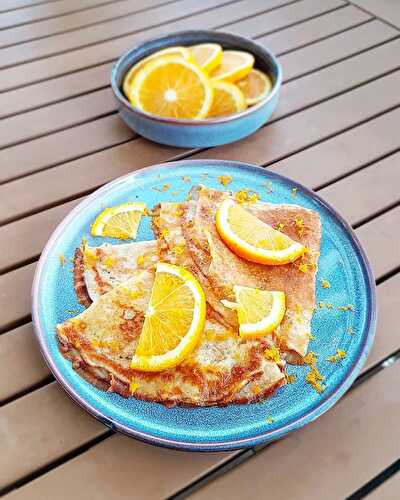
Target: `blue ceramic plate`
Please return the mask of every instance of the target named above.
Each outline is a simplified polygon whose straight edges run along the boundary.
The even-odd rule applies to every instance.
[[[121,178],[96,191],[72,211],[59,226],[50,239],[38,264],[33,287],[33,315],[35,330],[44,356],[52,372],[70,396],[91,414],[112,428],[150,443],[188,450],[225,450],[246,447],[277,439],[315,419],[328,409],[344,394],[360,371],[370,349],[374,337],[376,314],[374,281],[365,255],[351,229],[336,212],[315,194],[288,179],[258,167],[237,162],[201,160],[175,162],[143,169]],[[152,206],[161,201],[184,200],[192,185],[202,183],[210,187],[223,188],[216,178],[221,175],[230,175],[233,179],[228,188],[235,190],[251,187],[260,194],[261,200],[279,203],[295,203],[320,212],[323,231],[317,285],[317,302],[333,303],[333,309],[318,308],[312,322],[312,332],[315,337],[308,350],[318,352],[318,366],[325,377],[326,390],[320,395],[305,381],[308,366],[288,366],[288,372],[297,375],[296,382],[279,389],[275,395],[262,403],[205,408],[166,408],[160,404],[128,399],[98,390],[81,378],[59,352],[55,334],[55,325],[82,310],[75,297],[69,260],[84,236],[92,246],[103,243],[102,239],[89,237],[90,225],[103,207],[138,199]],[[141,224],[137,240],[153,239],[147,216]],[[339,348],[347,352],[346,358],[337,363],[328,363],[327,358]],[[354,311],[340,311],[336,306],[354,305]],[[165,184],[171,185],[169,190],[161,193],[154,189]],[[329,280],[331,287],[327,289],[321,287],[321,279]],[[60,254],[65,255],[67,264],[63,268],[60,264]],[[295,200],[292,195],[292,188],[298,188]],[[183,181],[184,175],[191,178],[190,184]]]

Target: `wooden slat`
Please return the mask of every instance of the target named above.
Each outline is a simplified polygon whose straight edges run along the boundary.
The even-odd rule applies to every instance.
[[[333,63],[343,56],[340,54],[347,54],[347,57],[361,51],[395,37],[399,37],[399,33],[394,29],[379,21],[372,21],[336,36],[329,38],[318,43],[282,56],[281,60],[285,67],[290,69],[285,72],[285,79],[287,80],[295,78],[306,73]],[[307,63],[310,59],[313,63]],[[304,60],[305,68],[302,65]]]
[[[0,4],[0,12],[4,12],[12,10],[19,9],[35,5],[42,3],[45,3],[49,1],[58,1],[56,0],[2,0]]]
[[[398,299],[400,291],[400,273],[384,282],[377,287],[378,316],[377,331],[373,346],[362,372],[365,372],[380,362],[384,359],[400,349],[399,333],[397,317],[398,307]],[[379,240],[374,240],[374,247],[379,247]]]
[[[56,227],[75,205],[79,203],[83,198],[77,199],[25,218],[10,224],[0,227],[0,240],[8,243],[4,245],[0,254],[0,274],[6,269],[31,260],[40,254],[46,242],[50,235]]]
[[[339,31],[344,30],[365,22],[369,19],[371,19],[369,15],[353,6],[349,6],[324,15],[320,15],[314,18],[279,31],[259,38],[260,42],[277,54],[297,48],[300,44],[305,45],[319,39],[333,35]]]
[[[110,87],[89,94],[0,121],[0,146],[5,146],[31,139],[37,136],[51,132],[89,120],[93,119],[116,110],[115,100]],[[388,40],[397,34],[395,30],[378,21],[367,24],[352,30],[352,43],[349,45],[348,32],[286,55],[281,58],[284,73],[289,78],[317,69],[324,59],[328,62],[333,62],[344,57],[348,57],[362,48],[366,49],[378,43]],[[352,75],[358,84],[363,78],[371,78],[383,73],[397,63],[396,57],[400,46],[400,40],[386,46],[378,47],[375,52],[364,54],[350,65],[350,61],[345,61],[345,66],[346,79],[340,80],[344,89]],[[331,84],[317,86],[317,91],[325,97],[328,90],[333,86],[337,92],[337,79],[332,79],[331,73],[344,71],[340,68],[330,68],[324,79]],[[295,105],[299,106],[299,99],[285,100],[290,113]],[[376,58],[379,62],[371,71],[366,63],[368,58]],[[302,93],[303,99],[312,92]],[[306,104],[312,102],[311,95]],[[311,88],[307,80],[307,88]],[[283,109],[282,114],[289,111]]]
[[[293,155],[282,161],[273,164],[269,168],[294,179],[313,189],[349,173],[392,152],[400,145],[397,132],[397,125],[400,119],[400,108],[393,111],[325,141],[313,147]],[[39,213],[4,226],[0,227],[0,240],[9,242],[0,254],[0,272],[9,267],[15,266],[29,260],[38,255],[56,225],[79,200],[76,200]],[[254,161],[250,150],[248,161]],[[368,149],[363,146],[369,144]]]
[[[23,43],[31,40],[71,30],[75,30],[79,28],[101,22],[147,9],[165,3],[169,0],[141,0],[139,4],[136,0],[126,0],[121,2],[114,2],[92,9],[75,13],[63,15],[64,16],[45,20],[0,31],[0,47]]]
[[[371,491],[373,492],[368,495],[368,500],[398,500],[399,496],[400,488],[400,473],[398,472],[388,479],[375,490]]]
[[[62,15],[74,11],[79,11],[103,4],[107,3],[111,0],[59,0],[61,1],[44,3],[31,6],[21,9],[0,14],[0,28],[6,28],[36,21]]]
[[[0,95],[0,118],[8,115],[37,107],[97,89],[108,85],[112,64],[107,63],[99,66],[14,90]],[[279,31],[260,39],[265,46],[269,47],[279,55],[279,53],[315,41],[322,37],[333,35],[337,32],[366,21],[370,17],[355,7],[347,7]],[[327,1],[326,6],[330,7]]]
[[[0,457],[0,487],[3,487],[36,469],[46,465],[56,456],[61,456],[72,448],[80,445],[104,433],[106,429],[103,424],[85,414],[82,410],[67,397],[64,391],[54,382],[1,408],[1,420],[0,433],[3,450],[9,449],[15,459],[7,458],[3,452]],[[30,413],[24,413],[29,408]]]
[[[150,27],[159,25],[180,17],[200,10],[199,3],[194,0],[186,0],[182,2],[178,0],[173,3],[159,6],[147,11],[129,15],[74,31],[60,34],[2,49],[2,56],[0,60],[0,68],[6,67],[59,53],[94,44],[134,32],[138,32]],[[201,5],[201,10],[214,7],[218,2],[205,0]],[[265,9],[265,4],[261,6],[262,1],[256,0],[260,10]],[[278,4],[288,0],[273,0],[273,2]]]
[[[274,123],[260,130],[248,138],[236,143],[215,148],[211,151],[202,152],[193,156],[195,158],[207,158],[211,156],[222,159],[233,159],[258,163],[267,163],[279,160],[282,156],[295,153],[301,149],[327,138],[347,128],[355,125],[399,104],[399,98],[394,95],[397,86],[400,82],[400,72],[395,72],[323,103]],[[282,95],[281,103],[285,107],[287,98]],[[380,94],[380,99],[373,98]],[[284,151],[281,149],[284,142]],[[338,78],[344,78],[343,74]],[[364,105],[368,101],[368,106]]]
[[[297,177],[298,181],[314,188],[321,186],[353,171],[369,162],[372,162],[385,155],[392,152],[399,147],[399,139],[395,131],[400,119],[400,109],[396,109],[381,116],[305,150],[274,164],[270,168],[278,171],[284,175],[293,178]],[[299,165],[304,166],[299,169]]]
[[[380,277],[392,271],[399,266],[398,256],[400,255],[400,240],[394,232],[394,228],[400,227],[400,207],[396,207],[381,216],[363,225],[357,229],[357,234],[361,242],[366,250],[371,262],[375,274]],[[387,245],[384,249],[381,243],[383,241],[388,241]],[[376,189],[372,184],[370,189]]]
[[[40,139],[32,143],[24,144],[5,150],[2,154],[7,157],[6,167],[2,170],[5,178],[29,170],[42,168],[68,159],[73,156],[93,151],[96,144],[98,148],[107,147],[131,138],[132,134],[117,116],[111,116],[106,118]],[[280,103],[275,116],[279,117],[290,112],[342,90],[348,84],[353,85],[357,84],[357,74],[362,78],[369,78],[373,72],[368,63],[368,54],[363,54],[339,64],[336,71],[334,66],[292,82],[284,86]],[[371,55],[379,56],[374,68],[378,71],[386,72],[397,63],[396,53],[398,41],[394,41],[377,48]],[[385,93],[385,99],[373,101],[372,106],[364,107],[360,99],[360,106],[354,109],[354,114],[361,114],[363,119],[368,118],[370,112],[375,113],[382,106],[390,96],[393,100],[390,107],[398,103],[398,94],[393,89]],[[355,103],[358,95],[368,93],[369,85],[336,99],[340,101],[348,101],[350,95],[355,95]],[[253,140],[264,133],[282,127],[277,123],[270,125],[246,141]],[[107,157],[107,169],[109,173],[108,160],[110,151],[97,154],[97,168],[101,168],[100,158]],[[227,151],[237,148],[238,144],[222,148],[213,149],[211,154]],[[125,150],[138,147],[142,150],[145,143],[141,142],[122,146]],[[313,132],[318,135],[319,130],[331,127],[335,120],[324,121],[320,129]],[[351,115],[353,110],[346,107],[344,115],[335,117],[340,122],[345,117]],[[378,87],[394,76],[390,76],[371,84]],[[319,106],[312,111],[305,112],[306,119],[309,114],[318,114]],[[297,132],[293,140],[301,139],[302,135]],[[329,102],[321,106],[324,108],[333,106]],[[305,115],[300,113],[294,120],[298,120]],[[77,160],[83,164],[90,158]],[[304,129],[303,136],[310,137]],[[58,175],[49,171],[46,175]],[[249,160],[247,153],[243,160]],[[5,193],[4,185],[0,190]],[[30,162],[26,164],[28,154]],[[341,122],[336,130],[342,127]],[[158,146],[150,145],[153,149]],[[64,168],[69,168],[64,166],[56,170]],[[247,142],[241,141],[241,145]],[[174,154],[178,154],[175,149]]]
[[[242,21],[238,21],[228,26],[223,28],[223,31],[230,31],[236,34],[252,38],[267,34],[269,32],[280,29],[285,26],[302,21],[314,15],[318,15],[345,5],[342,0],[335,0],[327,2],[317,2],[314,0],[305,0],[279,9],[275,11],[259,15]]]
[[[321,190],[320,193],[328,202],[334,202],[349,223],[358,224],[366,217],[366,205],[368,208],[368,216],[372,216],[378,212],[391,206],[400,201],[400,192],[399,188],[400,178],[400,170],[399,166],[400,156],[399,152],[367,168],[356,174],[346,178]]]
[[[400,415],[399,392],[384,389],[400,380],[400,365],[398,364],[383,371],[354,390],[328,413],[312,424],[261,452],[254,458],[199,491],[193,498],[243,498],[250,493],[253,498],[264,498],[267,484],[268,491],[275,496],[291,498],[343,498],[345,493],[351,493],[353,488],[379,470],[397,453],[397,431],[396,422]],[[66,498],[69,493],[59,487],[61,477],[66,482],[76,484],[85,479],[85,498],[108,499],[113,492],[119,492],[117,498],[124,498],[133,489],[128,470],[135,470],[135,493],[138,498],[163,498],[184,486],[185,480],[176,481],[186,472],[185,464],[192,464],[196,457],[210,457],[210,453],[190,455],[190,460],[183,454],[176,455],[172,452],[146,447],[150,454],[145,460],[138,449],[141,445],[120,435],[109,439],[6,497],[12,500],[28,498],[32,500],[54,495],[57,490],[59,500]],[[113,469],[113,474],[106,474],[112,463],[118,463],[119,467]],[[151,467],[151,477],[157,477],[159,481],[149,481],[147,467]],[[358,449],[357,460],[353,460],[352,451]],[[333,466],[340,474],[340,482],[337,475],[332,473]],[[167,464],[173,464],[174,469],[169,469]],[[310,460],[304,461],[304,456],[309,456]],[[180,456],[183,460],[182,464],[178,461]],[[169,477],[166,485],[163,479]],[[292,481],[285,480],[290,475]],[[169,459],[165,460],[167,452]]]
[[[0,403],[24,390],[25,391],[49,377],[50,373],[39,350],[38,345],[34,336],[31,322],[0,336],[0,358],[5,362],[0,364],[0,374],[1,380],[8,382],[0,384]]]
[[[32,285],[32,281],[36,263],[32,263],[4,275],[0,276],[0,309],[2,312],[0,322],[0,332],[13,327],[17,320],[27,317],[30,313],[30,290]]]
[[[0,336],[0,377],[2,373],[9,382],[1,387],[0,394],[0,400],[11,397],[20,392],[25,391],[30,387],[41,382],[50,375],[45,367],[37,345],[34,339],[32,328],[30,323]],[[393,248],[392,228],[400,225],[400,209],[397,208],[375,219],[371,222],[357,229],[356,233],[368,254],[376,280],[400,265],[398,246],[398,241]],[[365,371],[400,348],[397,324],[397,304],[400,293],[400,273],[378,286],[377,292],[379,309],[377,335],[372,351],[363,370]],[[21,363],[26,369],[20,370]],[[21,289],[22,294],[28,294]]]
[[[374,14],[378,16],[388,22],[400,28],[400,4],[395,0],[352,0],[352,3],[356,4]]]
[[[127,497],[138,499],[164,499],[200,476],[210,471],[233,457],[235,453],[199,453],[188,455],[181,452],[152,447],[120,435],[116,435],[66,464],[67,470],[66,474],[76,474],[75,484],[86,485],[81,488],[75,488],[74,495],[75,500],[99,500],[106,499],[121,500]],[[57,481],[57,468],[22,489],[16,491],[5,497],[12,499],[27,494],[30,500],[42,500],[43,496],[60,500],[64,498],[70,498],[69,488],[62,488],[54,483],[45,485],[45,493],[42,487],[42,480],[46,477],[50,482],[53,477]]]
[[[211,483],[192,495],[192,499],[221,498],[242,499],[249,495],[256,500],[265,497],[266,487],[271,496],[311,500],[323,498],[327,500],[347,497],[398,457],[399,430],[396,423],[400,417],[400,391],[389,390],[400,382],[400,363],[382,371],[352,391],[330,411],[312,424],[292,434],[288,437],[268,447],[241,466]]]
[[[211,26],[215,26],[215,21],[219,22],[221,28],[245,16],[253,15],[265,9],[265,2],[259,1],[241,0],[229,5],[228,9],[221,7],[169,23],[169,24],[146,30],[145,37],[141,33],[126,36],[63,54],[62,58],[54,56],[15,67],[2,71],[0,75],[0,90],[6,90],[26,84],[31,84],[44,79],[64,74],[113,60],[129,47],[143,40],[183,29],[205,29]],[[27,79],[27,72],[31,76]],[[303,0],[309,2],[314,0]],[[274,4],[269,2],[269,6]]]

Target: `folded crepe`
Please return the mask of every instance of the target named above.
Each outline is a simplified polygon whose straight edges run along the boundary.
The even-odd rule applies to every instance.
[[[307,351],[312,313],[315,305],[315,276],[320,236],[320,222],[317,213],[295,205],[252,204],[245,206],[263,221],[274,226],[279,224],[284,233],[308,247],[307,257],[299,262],[282,266],[268,266],[250,263],[233,254],[220,239],[215,227],[215,212],[220,201],[231,194],[202,187],[192,194],[195,199],[182,203],[162,203],[154,209],[153,227],[157,240],[119,245],[105,244],[99,247],[91,247],[85,243],[76,251],[74,270],[75,289],[79,300],[88,310],[56,327],[63,355],[71,360],[75,369],[92,383],[103,389],[116,392],[126,397],[131,394],[140,399],[160,402],[169,405],[181,404],[202,406],[252,402],[265,398],[286,382],[284,370],[285,361],[272,356],[265,356],[266,349],[278,345],[289,362],[300,363]],[[156,373],[141,372],[130,369],[130,362],[140,335],[158,261],[184,266],[196,276],[205,292],[207,303],[207,316],[205,328],[197,347],[187,359],[176,367]],[[232,288],[234,284],[256,287],[269,290],[281,290],[286,293],[287,311],[281,325],[273,334],[257,340],[244,340],[239,337],[236,313],[220,303],[222,299],[233,300]]]
[[[284,362],[276,362],[264,356],[264,351],[273,346],[270,339],[243,341],[236,331],[228,328],[207,314],[205,327],[197,347],[186,360],[176,367],[161,372],[149,373],[132,370],[130,365],[142,328],[155,274],[154,252],[158,249],[155,242],[149,242],[144,255],[137,248],[138,243],[122,245],[104,245],[92,248],[85,243],[76,251],[74,271],[77,296],[81,303],[91,297],[99,297],[81,314],[64,322],[56,327],[62,353],[73,365],[80,375],[99,388],[118,393],[125,397],[133,394],[136,398],[163,403],[167,405],[196,405],[200,406],[223,405],[230,402],[245,403],[259,400],[266,397],[285,383]],[[136,265],[133,265],[132,255],[136,256]],[[82,284],[87,280],[86,291]],[[119,274],[122,266],[125,274]],[[126,260],[122,254],[130,255]],[[102,278],[92,280],[93,276]]]
[[[192,193],[192,200],[181,204],[162,203],[156,209],[156,217],[154,221],[154,231],[158,239],[160,256],[163,260],[187,267],[199,280],[205,292],[209,309],[209,315],[228,327],[237,330],[237,314],[221,304],[221,299],[234,300],[233,289],[234,284],[269,290],[285,291],[286,297],[286,311],[284,319],[273,335],[275,342],[285,354],[287,362],[301,364],[307,351],[310,336],[312,315],[315,307],[315,279],[320,246],[321,226],[319,215],[315,212],[297,205],[286,204],[252,203],[244,206],[262,221],[274,227],[280,227],[283,233],[307,247],[307,253],[296,262],[284,265],[265,265],[248,262],[235,254],[222,242],[215,225],[215,215],[219,203],[232,194],[223,192],[201,186]],[[176,248],[183,250],[177,253]]]

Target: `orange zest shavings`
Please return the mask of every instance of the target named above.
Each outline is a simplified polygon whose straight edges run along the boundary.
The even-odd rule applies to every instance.
[[[286,380],[287,384],[291,384],[295,382],[297,378],[295,374],[290,374],[286,373]]]
[[[235,200],[239,203],[254,203],[258,201],[260,197],[259,196],[255,191],[249,189],[245,189],[235,193]]]
[[[225,186],[229,185],[232,181],[232,177],[228,175],[222,175],[218,177],[218,179],[219,183]]]
[[[264,355],[266,359],[276,362],[278,362],[281,360],[280,356],[280,352],[278,348],[274,346],[268,348],[264,351]]]
[[[272,416],[268,416],[266,420],[266,421],[268,424],[272,424],[274,421],[274,420]]]
[[[129,390],[132,395],[139,387],[139,384],[132,379],[129,386]]]
[[[152,189],[159,192],[166,192],[169,188],[170,190],[170,184],[166,183],[167,184],[164,184],[161,188],[156,186],[153,186]]]
[[[332,363],[335,363],[346,357],[346,352],[340,349],[337,349],[337,351],[335,355],[332,355],[327,358],[327,362],[328,361]]]
[[[349,311],[354,311],[354,306],[352,304],[348,304],[343,306],[338,306],[337,309],[341,311],[346,311],[351,310]]]
[[[321,279],[321,284],[322,288],[328,289],[330,288],[330,284],[327,280],[323,279]]]
[[[64,267],[65,263],[65,256],[62,254],[59,255],[59,260],[62,267]]]
[[[304,361],[310,368],[310,369],[306,376],[306,382],[310,384],[318,393],[322,393],[325,389],[325,387],[322,383],[324,379],[324,377],[319,371],[316,366],[317,356],[315,352],[310,352],[304,357]]]
[[[304,273],[308,272],[309,268],[309,264],[305,263],[300,263],[298,267],[299,271],[303,272]]]

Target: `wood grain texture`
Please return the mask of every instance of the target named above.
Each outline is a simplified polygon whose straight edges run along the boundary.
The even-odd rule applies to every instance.
[[[398,500],[399,496],[400,488],[400,473],[398,472],[395,474],[378,487],[378,488],[368,495],[368,500]]]
[[[233,457],[235,453],[195,453],[188,455],[182,452],[153,447],[120,435],[111,438],[92,448],[88,451],[20,489],[6,496],[7,500],[27,498],[31,500],[43,500],[43,498],[55,498],[59,500],[70,499],[70,493],[67,488],[60,488],[58,473],[62,472],[68,484],[84,484],[85,488],[75,488],[74,495],[75,500],[101,500],[106,499],[123,500],[127,498],[160,500],[164,499],[187,485],[198,477],[205,474]]]
[[[7,146],[34,138],[38,136],[94,119],[116,111],[116,104],[111,88],[101,90],[6,119],[0,121],[0,146]],[[298,77],[305,73],[315,70],[322,65],[324,60],[328,63],[332,63],[344,57],[348,57],[362,49],[366,49],[396,36],[395,30],[378,21],[368,23],[352,30],[352,44],[349,43],[348,32],[336,36],[283,56],[281,62],[286,78]],[[333,87],[336,93],[352,85],[361,83],[365,79],[373,78],[393,68],[397,61],[396,56],[400,46],[400,41],[396,40],[393,44],[384,45],[373,51],[365,53],[350,64],[350,60],[345,61],[344,67],[330,67],[319,77],[324,79],[323,85],[317,85],[318,96],[313,96],[312,77],[308,78],[301,82],[296,82],[296,86],[300,85],[307,86],[307,93],[301,91],[302,99],[285,99],[287,107],[282,109],[281,113],[290,112],[302,105],[309,104],[328,95]],[[347,77],[339,80],[342,86],[338,88],[338,79],[336,75],[343,72]],[[368,62],[372,57],[379,62],[371,69]]]
[[[5,28],[33,22],[41,19],[45,19],[57,16],[60,16],[69,12],[82,10],[97,6],[108,2],[106,0],[59,0],[61,1],[53,2],[40,3],[14,11],[6,12],[0,14],[0,28]]]
[[[268,12],[245,20],[234,23],[225,28],[224,31],[230,31],[236,34],[251,38],[255,38],[268,33],[279,29],[290,24],[300,22],[312,16],[321,14],[334,9],[345,5],[342,0],[327,0],[323,2],[316,0],[303,0],[302,2],[298,2],[279,9],[272,12]]]
[[[21,8],[28,7],[49,1],[57,1],[55,0],[3,0],[0,4],[0,12],[5,12],[10,10],[21,9]]]
[[[400,72],[396,72],[309,109],[264,127],[250,137],[233,144],[212,149],[193,156],[197,158],[211,157],[242,160],[257,163],[265,163],[277,160],[284,155],[290,154],[340,131],[342,129],[356,124],[400,103],[396,85],[400,82]],[[110,149],[50,170],[0,186],[0,221],[4,222],[25,213],[28,206],[36,211],[47,204],[63,201],[69,197],[90,189],[132,170],[159,161],[164,161],[172,156],[182,154],[182,150],[168,148],[152,144],[147,146],[145,140],[137,140],[114,149]],[[282,98],[276,115],[283,113],[282,108],[287,109],[290,91],[282,92]],[[315,73],[314,87],[308,86],[309,91],[319,87],[320,75]],[[305,95],[302,87],[298,91],[295,86],[291,91],[296,93],[300,98]],[[72,143],[58,143],[58,147],[64,149]],[[90,169],[83,176],[84,165],[90,163]],[[43,187],[46,183],[52,187],[43,194]],[[108,117],[111,131],[113,127],[112,117]],[[86,134],[79,138],[86,145]],[[69,178],[68,184],[63,181],[64,174]],[[36,188],[27,193],[28,185]],[[370,105],[366,108],[365,99],[370,100]],[[132,166],[132,157],[139,158]],[[372,99],[378,93],[382,99]],[[135,156],[125,154],[135,150]],[[38,150],[36,154],[40,157],[42,150]],[[110,171],[110,163],[114,167]]]
[[[202,152],[192,156],[195,158],[204,158],[233,159],[261,164],[271,163],[280,159],[284,156],[295,153],[300,150],[332,136],[339,132],[356,125],[394,107],[400,103],[397,86],[400,82],[400,71],[391,74],[331,99],[311,108],[270,124],[244,140],[225,146],[217,147],[210,151]],[[276,114],[280,115],[282,106],[286,106],[286,97],[283,93]],[[373,99],[377,91],[381,99]],[[369,106],[364,106],[367,101]]]
[[[400,157],[400,153],[396,153],[355,174],[333,184],[323,189],[319,192],[328,202],[334,203],[336,207],[349,223],[354,224],[358,224],[366,218],[370,217],[400,201],[400,192],[399,188],[400,178],[400,170],[399,165]],[[366,216],[366,207],[368,207],[368,216]]]
[[[30,314],[30,293],[34,271],[37,263],[33,263],[26,266],[22,267],[4,275],[0,276],[0,310],[2,311],[0,319],[0,332],[14,327],[16,321],[22,319]]]
[[[82,27],[106,21],[115,18],[151,8],[164,3],[169,0],[141,0],[140,3],[135,0],[125,0],[125,1],[109,3],[89,10],[77,12],[45,20],[0,31],[0,47],[8,46],[14,44],[20,44],[38,38],[42,38],[62,32],[72,30],[76,30]]]
[[[61,456],[73,448],[105,433],[106,427],[102,424],[84,412],[66,396],[64,391],[54,382],[5,406],[1,409],[0,434],[3,452],[0,457],[0,487],[3,487],[34,470],[47,464],[56,456]]]
[[[281,62],[285,68],[289,68],[285,71],[285,80],[289,80],[331,64],[342,58],[347,57],[395,37],[399,37],[399,33],[394,29],[379,21],[372,21],[353,29],[321,41],[285,55],[281,57]],[[371,77],[377,73],[374,67]],[[358,63],[359,67],[364,63]],[[376,56],[371,55],[372,59]]]
[[[346,497],[398,458],[398,443],[400,432],[396,423],[400,416],[400,392],[387,389],[400,381],[400,362],[382,371],[353,390],[327,413],[311,424],[280,441],[269,446],[252,458],[232,471],[210,483],[191,496],[195,500],[217,498],[243,499],[250,496],[256,500],[264,498],[267,487],[270,495],[282,498],[337,500]]]
[[[0,336],[0,357],[1,361],[0,366],[0,403],[9,398],[14,396],[20,392],[26,390],[49,377],[50,373],[40,352],[32,328],[32,324],[29,323]]]
[[[400,240],[396,235],[397,227],[400,227],[400,207],[396,207],[391,210],[363,225],[356,230],[358,236],[363,246],[366,250],[376,276],[382,277],[393,271],[399,266],[400,244]],[[386,241],[385,245],[381,244]]]
[[[357,5],[367,10],[373,14],[396,26],[398,28],[400,28],[400,4],[395,0],[352,0],[352,3]]]
[[[112,64],[107,63],[81,71],[17,89],[0,95],[0,117],[27,110],[94,90],[108,85]],[[370,17],[358,9],[351,7],[347,7],[287,28],[262,38],[258,40],[278,55],[284,51],[295,48],[314,41],[322,37],[333,35],[337,32],[365,21]]]
[[[0,273],[4,273],[6,269],[23,264],[39,256],[46,242],[56,227],[61,221],[83,198],[77,199],[22,219],[13,223],[0,227],[0,241],[6,241],[8,245],[3,245],[0,255]]]
[[[334,35],[337,31],[345,30],[367,21],[371,16],[360,10],[352,6],[348,6],[323,15],[320,15],[316,17],[264,36],[258,39],[262,43],[271,49],[276,54],[294,49],[300,45],[305,45],[313,42],[319,39]]]
[[[399,145],[396,129],[400,119],[400,109],[398,108],[381,116],[333,137],[272,165],[268,167],[286,176],[293,178],[310,187],[316,188],[348,174],[366,164],[375,161],[381,157],[395,151]]]
[[[184,2],[177,1],[171,4],[162,5],[146,11],[126,15],[120,18],[85,27],[75,31],[63,33],[2,49],[0,68],[22,63],[33,60],[91,45],[132,33],[142,31],[149,28],[200,10],[198,1],[188,0]],[[206,0],[201,3],[202,10],[213,7],[223,2],[212,0]],[[285,0],[272,0],[276,4]]]
[[[242,0],[226,5],[227,0],[205,0],[205,2],[189,2],[190,9],[183,2],[180,11],[180,16],[188,16],[151,29],[147,29],[145,33],[139,33],[127,35],[87,47],[64,53],[62,57],[56,55],[7,69],[0,73],[0,91],[32,83],[52,77],[58,76],[99,64],[112,61],[120,56],[129,47],[148,39],[184,29],[206,29],[215,25],[216,19],[221,27],[242,18],[244,12],[249,15],[265,10],[265,3],[261,0]],[[215,8],[210,9],[213,4]],[[204,11],[208,6],[209,10]]]
[[[386,358],[400,349],[398,321],[397,323],[400,286],[400,274],[396,274],[395,276],[380,284],[377,288],[378,316],[377,329],[373,347],[363,368],[363,373]]]

